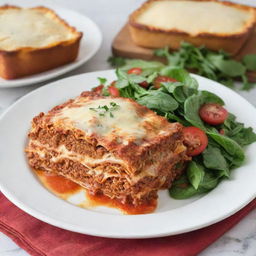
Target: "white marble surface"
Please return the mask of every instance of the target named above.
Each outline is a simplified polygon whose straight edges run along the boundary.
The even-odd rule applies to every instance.
[[[64,77],[85,72],[107,69],[110,68],[106,62],[106,60],[111,53],[110,48],[111,42],[114,36],[125,22],[129,13],[142,3],[144,0],[72,0],[74,1],[66,0],[0,0],[0,5],[8,3],[9,4],[18,4],[22,6],[30,5],[31,6],[41,5],[50,6],[57,5],[72,9],[82,13],[93,19],[99,26],[103,33],[103,44],[99,52],[87,63],[78,69],[61,77]],[[256,209],[237,225],[200,254],[202,256],[256,256]],[[2,111],[21,96],[41,85],[34,85],[28,87],[13,89],[0,89],[0,112]],[[0,256],[22,256],[29,255],[21,249],[6,236],[0,232]],[[238,92],[256,106],[256,88],[250,92]],[[256,0],[233,0],[233,2],[239,2],[256,6]]]

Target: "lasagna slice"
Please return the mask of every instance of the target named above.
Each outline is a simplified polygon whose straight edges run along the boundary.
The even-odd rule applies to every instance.
[[[29,140],[26,150],[29,164],[32,168],[63,176],[79,184],[88,190],[88,192],[95,195],[100,194],[119,201],[125,204],[139,205],[147,203],[157,198],[157,190],[170,187],[172,181],[184,170],[184,164],[187,159],[186,154],[186,148],[183,144],[182,125],[178,123],[170,123],[163,117],[157,115],[156,113],[128,98],[106,97],[97,95],[91,92],[83,92],[80,96],[54,108],[46,114],[41,113],[33,119],[31,129],[29,133]]]

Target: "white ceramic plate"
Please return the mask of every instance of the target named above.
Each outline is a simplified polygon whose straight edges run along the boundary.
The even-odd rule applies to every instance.
[[[98,27],[92,20],[85,16],[80,14],[77,12],[66,9],[60,8],[55,8],[49,7],[52,9],[62,18],[68,22],[71,26],[75,27],[78,31],[83,32],[83,37],[80,43],[80,47],[79,52],[77,59],[73,62],[69,64],[44,72],[29,76],[12,80],[7,80],[0,78],[0,88],[5,88],[26,86],[51,79],[66,73],[80,66],[90,59],[97,52],[100,47],[102,40],[102,35]]]
[[[175,200],[170,198],[166,191],[161,191],[157,210],[153,214],[139,215],[122,215],[114,211],[110,211],[103,207],[88,210],[80,208],[58,198],[46,190],[32,173],[27,164],[24,151],[31,119],[41,111],[46,111],[54,106],[80,94],[83,90],[88,90],[98,84],[97,77],[106,77],[110,82],[116,78],[112,70],[84,74],[57,81],[34,91],[20,99],[3,114],[0,119],[0,189],[13,203],[28,213],[39,219],[51,224],[65,229],[87,234],[106,237],[127,238],[141,238],[156,237],[177,234],[190,231],[204,227],[219,221],[238,211],[256,196],[256,160],[255,156],[256,148],[256,143],[246,149],[247,160],[245,164],[232,172],[231,179],[221,183],[218,187],[211,192],[203,196],[189,200]],[[200,84],[200,88],[211,91],[221,96],[225,101],[228,110],[236,115],[238,120],[256,129],[256,109],[240,96],[231,90],[217,83],[202,77],[194,75]]]

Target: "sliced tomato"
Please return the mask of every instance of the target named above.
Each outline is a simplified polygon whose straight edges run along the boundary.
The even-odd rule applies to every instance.
[[[121,95],[120,94],[118,88],[116,88],[116,87],[112,85],[108,87],[108,90],[111,96],[117,97]]]
[[[221,135],[225,135],[225,130],[224,129],[220,129],[219,132]]]
[[[187,154],[190,156],[195,156],[200,154],[204,151],[208,144],[208,138],[204,131],[199,128],[191,126],[192,127],[186,127],[183,129],[184,139],[184,143],[187,147],[188,149]]]
[[[146,89],[146,87],[147,89],[149,85],[147,81],[142,81],[144,82],[139,83],[140,86]]]
[[[157,88],[157,89],[161,87],[161,83],[164,82],[177,82],[177,80],[173,78],[166,76],[159,76],[157,77],[156,77],[153,83],[155,88]]]
[[[128,74],[132,74],[139,75],[142,73],[142,69],[138,67],[134,67],[136,68],[132,68],[127,71]]]
[[[115,86],[116,82],[116,80],[115,80],[111,82],[110,86]]]
[[[228,116],[228,112],[225,108],[218,104],[214,103],[209,103],[205,104],[200,108],[199,113],[200,116],[203,121],[211,125],[218,125],[224,123]]]
[[[93,93],[94,91],[95,93],[100,95],[101,94],[104,87],[104,85],[100,85],[92,89]]]

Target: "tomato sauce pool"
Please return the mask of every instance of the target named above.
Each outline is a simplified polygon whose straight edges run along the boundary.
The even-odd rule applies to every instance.
[[[71,196],[81,191],[85,191],[84,192],[86,203],[81,203],[77,205],[84,208],[92,208],[102,206],[119,209],[121,211],[125,214],[144,214],[153,212],[156,208],[157,204],[157,200],[153,200],[147,204],[143,204],[138,206],[135,206],[131,204],[123,204],[119,201],[115,199],[110,199],[109,197],[102,195],[93,195],[89,193],[86,189],[75,183],[63,177],[58,175],[54,175],[44,172],[45,171],[33,170],[43,185],[54,194],[63,199],[66,200]]]

